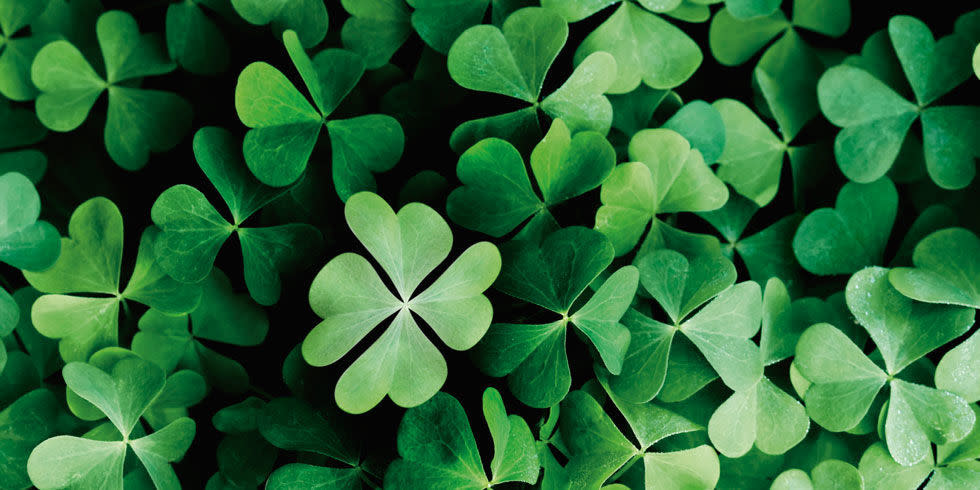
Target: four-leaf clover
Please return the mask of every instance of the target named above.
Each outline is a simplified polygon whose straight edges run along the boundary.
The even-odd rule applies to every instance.
[[[397,295],[393,295],[367,259],[357,253],[345,253],[332,258],[314,278],[309,295],[311,307],[323,319],[305,338],[302,345],[302,356],[310,365],[323,366],[334,363],[346,354],[383,320],[394,315],[390,324],[376,341],[352,363],[336,383],[335,396],[338,405],[347,412],[363,413],[377,405],[386,394],[398,405],[408,407],[419,405],[430,398],[441,388],[447,377],[447,366],[442,354],[422,332],[414,315],[425,321],[441,340],[454,350],[468,350],[481,339],[490,325],[493,310],[489,301],[482,293],[496,280],[501,264],[500,254],[493,244],[482,242],[470,246],[433,282],[419,294],[415,292],[426,277],[447,258],[452,247],[452,233],[443,218],[430,207],[417,203],[406,204],[396,214],[382,198],[372,193],[364,192],[350,196],[344,208],[349,228],[389,277]]]

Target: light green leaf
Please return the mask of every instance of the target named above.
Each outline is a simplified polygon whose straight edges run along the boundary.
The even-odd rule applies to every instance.
[[[270,24],[276,37],[280,37],[282,32],[288,29],[296,31],[303,46],[308,48],[320,43],[326,35],[329,22],[328,12],[324,4],[317,0],[231,0],[231,4],[241,17],[251,24],[260,25]]]
[[[890,18],[888,26],[888,33],[898,58],[920,106],[927,105],[951,90],[969,77],[968,51],[969,43],[963,36],[955,35],[945,37],[936,43],[929,29],[923,22],[913,17],[901,15]],[[936,63],[938,59],[947,60],[942,63]]]
[[[728,66],[739,65],[747,61],[764,46],[791,25],[781,10],[774,11],[771,15],[744,20],[740,20],[731,13],[728,8],[724,8],[715,13],[709,28],[709,43],[712,54],[721,63]]]
[[[947,352],[936,366],[935,383],[937,388],[955,393],[963,398],[968,402],[973,403],[980,399],[980,379],[976,374],[980,368],[980,356],[978,352],[980,337],[975,333],[966,340]]]
[[[708,433],[715,448],[725,456],[734,458],[745,455],[754,445],[767,454],[782,454],[800,443],[807,434],[809,427],[809,420],[802,405],[763,376],[755,386],[742,391],[737,391],[717,408],[712,415],[708,425]]]
[[[97,74],[78,49],[66,41],[53,41],[40,50],[36,56],[31,69],[31,77],[33,82],[41,92],[36,101],[37,118],[48,128],[60,132],[70,131],[81,125],[99,96],[105,90],[106,82]]]
[[[41,209],[40,196],[31,181],[19,172],[7,172],[0,176],[0,260],[20,269],[41,270],[48,268],[56,261],[60,252],[61,240],[57,230],[49,223],[38,220]]]
[[[121,441],[102,441],[70,436],[57,436],[42,442],[32,452],[27,464],[27,470],[33,484],[40,488],[63,488],[71,486],[82,488],[96,488],[110,490],[123,490],[123,464],[128,444]]]
[[[889,280],[894,288],[906,296],[919,301],[965,306],[980,308],[980,240],[971,232],[963,228],[948,228],[930,234],[916,245],[913,257],[914,268],[903,267],[892,269],[889,273]]]
[[[811,213],[802,221],[793,238],[793,251],[802,267],[812,273],[822,275],[844,274],[854,272],[865,266],[884,263],[883,254],[897,213],[898,195],[890,180],[885,178],[870,184],[861,184],[850,182],[844,185],[837,197],[835,208],[821,208]]]
[[[575,53],[575,63],[579,64],[593,53],[603,51],[612,55],[615,59],[618,70],[616,79],[609,88],[609,93],[624,93],[633,90],[642,82],[655,89],[665,89],[677,86],[687,80],[699,67],[703,57],[696,43],[680,29],[656,15],[630,2],[623,2],[616,12],[584,39]]]
[[[974,321],[974,309],[916,302],[907,298],[894,289],[887,280],[888,270],[880,267],[870,267],[862,270],[852,276],[847,285],[846,296],[848,308],[858,321],[868,332],[883,356],[885,365],[889,374],[895,375],[920,358],[968,331]]]
[[[820,323],[810,327],[803,333],[797,346],[794,364],[805,379],[812,383],[803,396],[808,415],[818,424],[831,431],[842,431],[851,429],[861,422],[879,391],[887,382],[887,375],[877,366],[841,331],[826,323]]]
[[[883,442],[877,442],[869,447],[860,458],[859,471],[865,483],[865,487],[870,489],[885,488],[904,490],[913,490],[919,488],[932,471],[932,462],[927,460],[908,466],[901,465],[892,458]]]
[[[128,437],[139,419],[163,389],[165,384],[165,377],[162,369],[150,362],[134,356],[122,358],[112,366],[110,372],[106,372],[94,366],[79,362],[73,362],[66,365],[63,371],[66,383],[71,390],[100,409],[120,432],[124,436]]]
[[[718,177],[733,186],[737,192],[749,198],[759,206],[765,206],[775,197],[778,187],[786,146],[747,106],[733,99],[721,99],[712,104],[720,113],[724,121],[727,134],[725,148],[719,159]]]
[[[890,384],[891,391],[885,417],[884,436],[889,453],[900,465],[910,466],[932,456],[930,441],[940,444],[945,444],[963,439],[971,432],[976,419],[975,414],[966,401],[952,393],[900,380],[893,380]]]
[[[587,130],[595,131],[603,135],[608,133],[613,117],[612,107],[608,99],[603,95],[614,81],[614,77],[617,72],[617,63],[611,54],[596,51],[581,61],[563,85],[550,94],[540,104],[541,110],[555,119],[561,118],[572,132]]]

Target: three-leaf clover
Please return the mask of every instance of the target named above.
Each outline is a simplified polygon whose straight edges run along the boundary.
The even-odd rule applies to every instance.
[[[118,344],[119,305],[126,306],[125,301],[132,300],[172,314],[186,313],[196,308],[201,296],[200,286],[180,283],[168,276],[155,260],[154,245],[159,237],[157,230],[148,227],[141,236],[134,269],[125,288],[121,287],[120,277],[123,254],[123,220],[118,208],[106,198],[98,197],[82,203],[72,214],[68,227],[69,237],[61,238],[61,254],[51,267],[40,272],[24,271],[24,276],[33,287],[44,293],[33,305],[31,316],[36,329],[45,336],[60,339],[59,351],[66,362],[87,360],[92,353],[101,348]]]
[[[540,244],[530,240],[514,240],[501,247],[506,265],[494,287],[512,296],[537,305],[561,316],[558,320],[542,324],[495,323],[475,351],[475,361],[482,370],[492,376],[509,375],[508,384],[513,395],[527,405],[539,408],[550,407],[562,400],[570,388],[571,378],[566,350],[566,336],[570,324],[586,336],[610,372],[620,374],[630,340],[629,330],[618,322],[633,299],[638,284],[638,275],[635,266],[624,266],[610,275],[584,305],[578,306],[577,301],[584,291],[610,264],[614,257],[612,245],[601,233],[582,227],[568,227],[548,235]]]
[[[279,70],[264,62],[251,63],[240,73],[235,91],[235,107],[240,120],[250,128],[242,144],[246,164],[260,181],[271,186],[285,186],[297,180],[305,169],[323,126],[329,134],[332,154],[332,171],[335,189],[343,201],[356,192],[375,189],[374,173],[386,171],[393,167],[401,157],[405,136],[397,120],[387,115],[373,114],[344,119],[327,119],[359,81],[366,67],[358,54],[339,49],[324,49],[311,59],[304,50],[295,31],[285,31],[282,36],[285,48],[311,96],[315,106],[311,104]]]
[[[934,459],[931,454],[924,460],[913,465],[903,465],[894,460],[882,442],[877,442],[869,447],[860,458],[859,471],[865,483],[865,488],[890,488],[911,490],[922,488],[929,490],[936,490],[956,488],[973,488],[980,479],[977,470],[977,434],[975,430],[972,434],[959,443],[953,443],[937,447],[937,458]]]
[[[654,445],[670,436],[704,430],[700,426],[671,411],[652,403],[635,404],[621,401],[610,391],[610,398],[626,420],[634,437],[630,439],[622,433],[595,398],[583,391],[573,391],[562,403],[559,423],[562,439],[569,449],[570,456],[566,470],[573,488],[597,488],[606,482],[616,481],[636,463],[642,461],[643,468],[642,479],[629,488],[706,489],[714,488],[720,476],[720,464],[714,449],[705,444],[689,449],[668,452],[652,451]]]
[[[447,378],[447,366],[444,357],[419,328],[413,313],[425,321],[442,341],[455,350],[468,350],[480,340],[490,325],[493,311],[489,300],[482,294],[494,281],[500,271],[501,259],[497,248],[489,242],[480,242],[469,247],[427,288],[416,294],[416,290],[425,278],[447,258],[452,247],[452,234],[444,219],[430,207],[417,203],[406,204],[397,213],[380,197],[368,191],[352,195],[345,207],[345,217],[350,229],[389,277],[397,294],[397,298],[383,282],[367,259],[357,253],[345,253],[332,258],[314,278],[309,295],[311,307],[323,319],[305,338],[302,345],[302,356],[310,365],[323,366],[334,363],[346,354],[383,320],[394,315],[390,324],[376,341],[350,365],[338,381],[335,390],[336,403],[346,412],[363,413],[377,405],[386,394],[398,405],[408,407],[419,405],[435,395]]]
[[[463,489],[486,489],[508,482],[536,483],[540,466],[535,449],[535,442],[527,423],[519,416],[506,413],[500,393],[492,387],[483,392],[482,403],[483,415],[489,428],[493,446],[493,454],[488,478],[470,425],[462,405],[453,397],[445,393],[438,393],[426,403],[408,410],[399,426],[397,444],[400,458],[391,463],[385,476],[385,486],[392,488],[409,488],[432,489],[446,488]]]
[[[850,182],[844,185],[837,197],[835,207],[817,209],[805,217],[800,224],[793,238],[793,251],[801,266],[809,272],[820,275],[828,275],[852,273],[866,266],[883,264],[885,247],[897,214],[898,194],[893,183],[886,177],[874,182],[865,184]]]
[[[615,94],[630,92],[643,83],[654,89],[666,89],[676,87],[688,79],[701,64],[703,56],[698,46],[684,31],[663,19],[657,14],[670,13],[682,5],[681,0],[654,1],[650,0],[623,0],[615,12],[585,38],[576,50],[574,60],[577,65],[593,53],[601,51],[607,52],[615,58],[618,71],[615,81],[610,84],[608,91]],[[621,0],[544,0],[541,5],[558,13],[568,22],[580,21]]]
[[[519,151],[506,141],[495,138],[488,138],[477,143],[460,156],[457,173],[463,185],[450,194],[446,205],[449,218],[462,226],[498,237],[505,235],[532,216],[536,219],[551,219],[549,208],[598,187],[608,176],[615,165],[615,151],[602,135],[593,131],[581,131],[573,136],[561,119],[555,119],[547,134],[530,154],[530,166],[543,199],[532,188],[527,169]]]
[[[624,360],[622,373],[610,379],[610,386],[620,397],[634,403],[646,402],[659,395],[672,378],[679,380],[671,395],[660,398],[670,401],[686,398],[714,379],[714,374],[678,375],[692,369],[686,365],[707,362],[727,386],[738,393],[753,389],[762,376],[763,366],[759,348],[751,339],[759,330],[762,317],[762,294],[758,284],[750,281],[734,284],[736,276],[734,265],[722,256],[705,256],[689,260],[677,251],[659,250],[643,255],[636,263],[643,288],[662,308],[670,318],[670,324],[655,320],[635,309],[628,310],[622,319],[634,340]],[[679,332],[696,347],[694,360],[688,352],[673,353],[674,337]]]
[[[825,323],[812,326],[801,337],[796,349],[795,365],[803,377],[811,383],[804,395],[807,412],[815,422],[832,431],[849,430],[861,422],[881,388],[887,383],[890,388],[887,405],[883,410],[884,440],[892,457],[902,465],[914,465],[931,454],[930,442],[945,444],[963,439],[972,429],[976,417],[966,401],[956,394],[907,381],[896,377],[913,362],[967,331],[974,322],[974,309],[913,302],[891,287],[887,279],[888,269],[871,266],[856,273],[848,282],[846,294],[848,308],[874,341],[883,359],[884,370],[867,357],[853,341],[834,327]]]
[[[609,53],[594,53],[581,61],[563,85],[542,100],[541,93],[546,74],[568,38],[568,26],[558,14],[540,7],[526,7],[511,14],[500,28],[490,25],[478,25],[469,28],[456,39],[448,53],[448,69],[451,76],[460,86],[473,90],[500,94],[526,102],[530,106],[513,112],[465,122],[456,128],[450,139],[450,146],[459,153],[479,140],[489,137],[499,137],[524,147],[523,142],[536,141],[540,136],[538,109],[553,118],[561,118],[572,133],[584,130],[592,130],[604,135],[608,132],[612,121],[612,107],[604,94],[615,79],[617,67],[615,59]]]
[[[33,484],[42,489],[68,487],[122,489],[124,464],[128,450],[133,451],[157,488],[180,488],[180,483],[170,463],[179,460],[190,446],[195,434],[195,422],[187,417],[179,418],[163,428],[145,436],[131,438],[145,411],[164,390],[165,376],[162,369],[150,362],[130,355],[121,359],[106,371],[85,363],[71,361],[63,370],[64,379],[69,388],[103,412],[117,432],[106,438],[96,436],[82,437],[63,435],[47,439],[33,450],[27,464],[27,470]]]
[[[9,172],[0,175],[0,261],[20,269],[37,271],[45,269],[53,264],[59,255],[61,247],[60,235],[55,227],[49,223],[39,219],[41,208],[40,197],[34,185],[29,179],[19,172]]]
[[[269,321],[264,311],[249,300],[247,296],[234,294],[229,279],[215,268],[203,284],[201,302],[189,315],[168,315],[152,309],[146,312],[138,322],[139,330],[132,339],[132,350],[142,357],[154,362],[169,373],[179,366],[199,372],[210,385],[229,392],[243,392],[249,385],[249,376],[240,363],[213,350],[202,341],[223,343],[240,346],[252,346],[260,344],[265,338],[269,327]]]
[[[597,210],[595,228],[611,240],[617,256],[626,254],[635,247],[648,224],[652,221],[650,234],[654,233],[657,226],[656,214],[666,213],[708,211],[720,208],[728,200],[728,189],[705,162],[700,151],[693,149],[688,141],[678,133],[669,129],[647,129],[636,132],[629,144],[629,162],[618,165],[602,185],[600,196],[603,205]]]
[[[320,43],[326,35],[329,22],[328,11],[324,3],[319,0],[231,0],[231,5],[244,20],[255,25],[263,25],[270,24],[276,37],[280,37],[286,29],[294,31],[303,47],[310,48]]]
[[[30,71],[30,64],[39,49],[52,38],[51,34],[30,25],[44,12],[48,5],[48,0],[19,0],[5,2],[0,15],[0,94],[11,100],[20,101],[33,99],[37,94],[37,90],[31,82]],[[29,25],[31,34],[26,36],[22,35]]]
[[[44,46],[35,57],[31,70],[32,80],[41,92],[36,101],[37,116],[47,128],[61,132],[71,131],[81,125],[102,93],[108,91],[108,109],[104,132],[104,144],[109,155],[118,165],[128,170],[138,170],[146,164],[150,153],[168,150],[177,144],[189,128],[192,112],[190,104],[178,95],[168,92],[138,88],[141,78],[172,72],[177,66],[169,57],[158,37],[140,33],[136,22],[130,14],[120,11],[110,11],[101,15],[95,27],[104,60],[106,77],[102,79],[75,45],[65,40],[54,41]]]
[[[856,66],[845,64],[830,69],[819,79],[818,92],[820,108],[832,123],[842,128],[836,137],[834,151],[841,171],[852,181],[867,183],[878,179],[892,168],[914,121],[921,121],[926,169],[933,182],[944,189],[958,189],[967,186],[976,174],[974,159],[980,155],[980,149],[974,136],[980,131],[980,108],[972,106],[932,106],[935,101],[969,78],[968,40],[959,34],[952,34],[936,41],[928,27],[916,18],[896,15],[889,21],[888,34],[892,47],[915,97],[914,103],[907,100],[875,72]]]
[[[716,59],[724,65],[739,65],[750,59],[761,49],[782,33],[792,36],[796,35],[793,29],[801,28],[831,37],[839,37],[846,32],[850,24],[850,0],[794,0],[792,8],[792,18],[788,20],[782,10],[777,9],[769,15],[742,19],[735,16],[728,7],[721,9],[714,15],[709,30],[709,46]]]
[[[280,273],[294,268],[320,246],[321,232],[309,225],[297,223],[257,228],[241,226],[247,219],[284,192],[261,184],[246,172],[237,141],[228,131],[215,127],[204,127],[195,134],[193,148],[197,164],[217,190],[230,210],[233,221],[227,221],[198,189],[181,183],[165,190],[152,205],[151,217],[161,231],[155,247],[158,264],[176,280],[186,283],[196,283],[206,278],[221,247],[233,233],[238,235],[242,250],[245,282],[253,299],[260,304],[269,305],[278,302],[281,290]]]

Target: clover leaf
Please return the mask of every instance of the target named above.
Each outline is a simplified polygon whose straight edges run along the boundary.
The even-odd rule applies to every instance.
[[[91,354],[100,348],[118,344],[119,305],[126,307],[126,300],[136,301],[172,314],[186,313],[194,309],[200,300],[201,294],[200,286],[179,283],[164,272],[154,258],[154,244],[159,238],[158,231],[150,227],[141,234],[135,265],[125,288],[121,288],[120,277],[123,254],[123,220],[118,208],[106,198],[98,197],[82,203],[72,214],[68,227],[69,237],[61,239],[61,254],[52,266],[41,272],[24,271],[24,276],[33,287],[44,293],[33,305],[31,316],[36,329],[47,337],[60,339],[59,351],[66,362],[87,360]]]
[[[823,208],[815,210],[803,219],[793,238],[793,251],[801,266],[809,272],[820,275],[844,274],[854,272],[866,266],[883,264],[884,252],[897,213],[898,195],[894,185],[887,177],[874,182],[865,184],[849,182],[839,192],[834,208]]]
[[[836,459],[825,459],[813,468],[809,475],[801,469],[792,469],[784,471],[772,482],[771,490],[785,490],[807,488],[821,488],[864,489],[864,480],[860,472],[852,465]]]
[[[234,232],[239,238],[243,257],[245,282],[253,299],[260,304],[269,305],[278,302],[281,288],[280,274],[295,268],[320,247],[321,233],[310,225],[294,223],[269,227],[241,227],[249,217],[281,195],[285,191],[268,187],[258,182],[245,172],[237,141],[228,131],[215,127],[204,127],[195,134],[193,148],[198,165],[223,198],[232,215],[232,222],[225,219],[196,188],[183,184],[168,188],[155,201],[151,210],[152,220],[161,229],[155,248],[158,264],[176,280],[186,283],[196,283],[206,278],[221,247]]]
[[[685,138],[671,129],[646,129],[635,133],[629,144],[629,162],[617,166],[603,184],[600,195],[602,205],[596,213],[596,229],[606,235],[612,242],[617,256],[626,254],[634,248],[647,225],[652,219],[651,235],[656,227],[656,215],[662,213],[709,211],[721,207],[728,200],[728,190],[705,162],[699,150],[693,149]]]
[[[375,69],[383,66],[408,38],[412,31],[409,10],[403,0],[342,0],[341,5],[351,15],[344,23],[341,36],[345,48],[361,55],[367,69]]]
[[[894,288],[906,296],[918,301],[966,306],[973,308],[980,308],[980,241],[975,234],[963,228],[949,228],[932,233],[920,241],[915,247],[912,258],[915,268],[900,267],[892,269],[889,273],[889,280]]]
[[[595,347],[604,365],[613,373],[620,373],[630,340],[629,330],[618,322],[634,297],[639,277],[635,267],[625,266],[612,273],[583,305],[573,309],[582,293],[613,261],[612,245],[602,234],[583,227],[567,227],[548,235],[540,244],[530,240],[511,241],[501,247],[505,266],[494,287],[509,295],[537,305],[561,316],[558,320],[543,324],[523,324],[495,323],[475,351],[475,362],[485,373],[496,377],[509,375],[508,384],[513,395],[527,405],[538,408],[550,407],[559,402],[568,392],[571,380],[565,345],[569,325],[573,325]]]
[[[10,172],[0,175],[0,261],[21,269],[34,271],[46,269],[57,260],[61,247],[60,236],[54,226],[47,222],[39,219],[41,208],[40,197],[34,185],[29,179],[19,172]]]
[[[204,379],[198,373],[188,370],[181,370],[168,375],[163,390],[142,413],[142,417],[153,429],[159,429],[180,418],[188,415],[187,408],[200,402],[206,396],[206,385]],[[96,352],[88,359],[88,364],[109,373],[114,365],[125,359],[139,357],[135,352],[119,347],[107,347]],[[106,414],[96,406],[69,388],[66,395],[66,403],[74,416],[86,421],[95,421],[106,418]]]
[[[361,488],[359,482],[369,474],[376,476],[359,458],[359,448],[351,430],[347,430],[350,422],[337,413],[320,413],[307,403],[295,398],[277,398],[262,406],[258,419],[258,428],[263,437],[275,447],[285,450],[303,451],[325,456],[344,465],[343,467],[327,467],[304,464],[289,464],[275,470],[269,477],[268,488],[295,488],[308,485],[311,480],[321,484],[331,483],[330,488]]]
[[[231,0],[231,4],[235,11],[246,21],[255,25],[265,25],[270,24],[275,36],[280,37],[287,30],[293,30],[297,35],[298,41],[307,49],[320,43],[326,35],[328,24],[328,12],[324,3],[318,0]]]
[[[935,382],[937,388],[955,393],[971,403],[980,400],[980,377],[975,375],[980,359],[978,352],[980,348],[980,339],[975,332],[969,338],[947,352],[940,360],[936,367]]]
[[[615,167],[615,151],[603,136],[593,131],[581,131],[573,137],[561,119],[555,119],[547,134],[531,153],[530,164],[542,199],[533,191],[522,156],[509,142],[495,138],[485,139],[472,146],[460,156],[457,173],[464,185],[450,193],[446,207],[449,217],[459,225],[498,237],[508,233],[532,215],[536,219],[549,219],[549,208],[598,187]]]
[[[795,133],[782,131],[782,137],[777,137],[767,125],[750,109],[740,102],[732,99],[721,99],[712,104],[721,113],[727,135],[724,151],[718,159],[720,164],[717,173],[720,179],[732,185],[737,192],[750,199],[760,207],[769,204],[777,193],[784,160],[787,155],[794,170],[803,164],[808,155],[808,147],[789,146]],[[802,177],[794,173],[794,180]]]
[[[575,52],[575,63],[579,64],[593,53],[603,51],[613,55],[618,69],[617,77],[607,90],[614,94],[630,92],[642,82],[653,89],[666,89],[676,87],[688,79],[700,66],[703,56],[697,45],[684,31],[663,19],[657,14],[668,13],[680,7],[681,1],[669,1],[661,2],[645,0],[634,2],[624,0],[612,15],[586,37]],[[569,22],[576,22],[591,16],[608,5],[615,4],[616,0],[589,1],[584,0],[543,0],[542,5],[559,13]]]
[[[4,464],[0,466],[0,486],[13,489],[31,488],[31,481],[27,473],[27,462],[31,451],[38,444],[49,437],[55,429],[55,423],[59,411],[57,402],[51,391],[40,387],[23,395],[0,412],[0,451],[4,456]]]
[[[364,62],[353,52],[337,49],[324,49],[311,59],[304,50],[295,32],[287,31],[281,35],[287,52],[311,95],[315,108],[279,70],[264,62],[256,62],[247,66],[239,76],[235,91],[235,107],[241,121],[250,128],[243,143],[245,162],[258,179],[267,185],[284,186],[295,182],[303,173],[324,124],[330,137],[334,186],[341,199],[345,200],[356,192],[375,189],[374,173],[386,171],[393,167],[401,157],[404,138],[402,128],[393,117],[377,114],[359,116],[348,119],[327,119],[357,83],[364,71]]]
[[[728,457],[739,457],[744,455],[754,446],[765,454],[783,454],[801,442],[807,434],[810,424],[804,407],[795,399],[763,376],[750,388],[736,391],[715,410],[708,424],[708,434],[713,445],[722,454]]]
[[[339,406],[347,412],[362,413],[374,407],[387,394],[398,406],[415,407],[432,397],[444,383],[447,373],[445,359],[423,333],[412,314],[420,316],[449,347],[455,350],[468,350],[481,339],[489,326],[492,315],[491,304],[482,293],[494,282],[500,270],[500,255],[495,246],[487,242],[480,242],[468,248],[426,289],[416,295],[419,284],[449,255],[452,245],[452,234],[447,224],[431,207],[412,202],[395,213],[385,201],[375,194],[364,192],[351,196],[344,209],[349,228],[387,274],[399,296],[392,295],[367,259],[356,253],[345,253],[332,258],[314,278],[310,291],[310,305],[323,320],[303,339],[302,356],[310,365],[323,366],[334,363],[348,352],[385,318],[395,315],[390,326],[341,376],[335,388],[335,397]]]
[[[949,35],[936,42],[927,26],[914,17],[896,16],[889,21],[888,35],[895,53],[915,96],[915,103],[908,101],[874,73],[855,66],[843,65],[828,70],[817,84],[821,110],[832,123],[842,128],[835,140],[835,155],[842,171],[848,178],[860,182],[871,182],[886,174],[896,160],[913,122],[919,118],[922,126],[922,145],[928,174],[938,186],[948,189],[961,189],[971,182],[976,171],[974,162],[980,151],[970,136],[980,130],[980,110],[970,106],[932,106],[933,102],[967,79],[969,75],[967,40],[959,34]],[[950,64],[934,62],[936,58],[948,59]]]
[[[385,476],[385,485],[392,488],[439,488],[484,489],[508,482],[535,483],[538,477],[539,465],[530,428],[520,416],[506,414],[500,392],[488,387],[483,394],[483,414],[489,428],[493,444],[493,454],[488,479],[471,427],[461,404],[451,395],[440,392],[427,402],[407,411],[399,427],[397,445],[400,458],[391,463]]]
[[[138,170],[146,164],[150,153],[168,150],[178,143],[189,128],[192,111],[189,103],[179,96],[170,92],[138,88],[134,83],[144,77],[172,72],[176,65],[167,55],[157,37],[140,33],[135,20],[127,12],[111,11],[101,15],[95,27],[105,64],[106,78],[99,76],[76,46],[64,39],[48,43],[38,53],[31,68],[31,78],[41,92],[36,101],[37,116],[46,127],[55,131],[64,132],[73,130],[83,123],[102,92],[108,92],[108,110],[104,132],[104,144],[109,155],[118,165],[128,170]]]
[[[461,152],[479,140],[490,137],[514,140],[536,139],[540,133],[537,118],[538,108],[552,118],[561,118],[572,133],[584,130],[592,130],[604,135],[608,132],[612,121],[612,108],[604,94],[615,78],[616,60],[607,53],[595,53],[582,60],[564,83],[547,97],[541,99],[542,86],[550,67],[567,40],[569,27],[560,16],[549,10],[538,7],[527,7],[519,10],[510,15],[500,28],[489,25],[478,25],[469,28],[456,39],[448,53],[448,68],[450,76],[461,86],[472,90],[501,94],[532,105],[510,113],[465,122],[456,128],[449,141],[454,151]]]
[[[249,376],[240,363],[211,349],[202,341],[223,343],[240,346],[256,346],[265,339],[270,324],[265,312],[243,295],[234,294],[229,279],[216,268],[203,283],[201,302],[189,315],[168,315],[152,309],[146,312],[138,322],[139,330],[132,339],[132,348],[138,355],[155,363],[169,373],[179,366],[199,372],[210,385],[229,392],[242,392],[249,386]]]
[[[80,362],[71,362],[64,367],[63,375],[69,388],[94,405],[107,416],[118,433],[115,438],[105,440],[65,435],[49,438],[33,449],[27,464],[27,470],[33,484],[40,488],[84,487],[123,488],[123,469],[127,451],[131,449],[145,468],[157,488],[179,488],[180,484],[170,463],[179,460],[190,446],[195,434],[195,425],[192,419],[180,418],[154,433],[141,437],[129,439],[142,415],[164,389],[165,377],[163,370],[150,362],[131,355],[120,360],[108,371]]]
[[[572,391],[562,403],[559,424],[562,438],[571,453],[567,469],[573,488],[596,488],[607,482],[614,481],[637,462],[642,461],[644,488],[687,489],[713,489],[719,480],[720,467],[717,455],[711,446],[704,444],[690,449],[668,452],[651,451],[653,445],[673,435],[688,433],[704,429],[679,415],[652,403],[636,404],[622,402],[611,396],[614,403],[626,420],[635,438],[631,439],[624,435],[597,401],[584,391]]]
[[[661,392],[678,358],[672,350],[675,334],[679,332],[696,347],[695,356],[703,359],[689,359],[693,364],[706,361],[733,391],[744,391],[755,386],[762,375],[762,361],[758,346],[750,340],[759,329],[762,316],[762,294],[757,282],[735,283],[735,268],[731,262],[720,256],[700,257],[690,261],[677,251],[661,250],[643,255],[637,262],[644,290],[657,301],[670,318],[670,324],[657,321],[634,309],[628,310],[622,320],[635,339],[626,355],[622,373],[610,379],[610,385],[617,395],[634,403],[649,401]],[[713,378],[709,378],[685,387],[688,396]]]
[[[724,65],[739,65],[749,60],[760,50],[782,33],[791,33],[797,27],[835,38],[844,34],[850,26],[850,0],[794,0],[792,8],[792,18],[788,20],[782,10],[777,9],[769,15],[741,19],[735,16],[727,6],[715,13],[709,29],[709,45],[712,53],[718,61]]]
[[[208,480],[208,487],[227,488],[246,488],[260,485],[267,480],[274,467],[279,452],[277,448],[268,442],[259,431],[259,422],[266,402],[254,397],[249,397],[242,401],[223,408],[215,413],[211,422],[217,430],[225,434],[218,444],[216,455],[218,471]],[[300,418],[293,419],[307,421]]]
[[[806,329],[797,345],[794,364],[801,375],[811,383],[804,395],[807,412],[815,422],[832,431],[848,430],[857,425],[868,411],[881,388],[887,383],[890,388],[887,407],[883,409],[884,437],[890,454],[901,464],[907,466],[920,462],[930,454],[930,441],[939,444],[962,440],[970,431],[976,418],[966,401],[953,393],[896,378],[910,364],[965,332],[973,323],[974,309],[917,303],[905,298],[887,283],[887,269],[871,267],[857,273],[849,280],[846,292],[848,307],[875,342],[883,359],[885,371],[878,367],[844,334],[829,324],[818,324]]]
[[[205,75],[213,75],[222,73],[226,70],[230,60],[229,46],[221,32],[200,6],[219,11],[227,5],[213,0],[192,0],[186,2],[169,4],[166,14],[166,43],[170,58],[191,73]]]
[[[22,35],[27,29],[44,11],[48,4],[48,0],[8,1],[0,14],[0,94],[9,99],[17,101],[32,100],[37,94],[37,90],[31,82],[30,73],[30,63],[40,48],[52,37],[50,33],[36,32],[32,26],[30,35]]]

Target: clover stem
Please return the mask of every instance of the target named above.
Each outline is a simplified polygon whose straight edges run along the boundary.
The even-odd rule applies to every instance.
[[[359,470],[358,473],[359,478],[369,487],[373,489],[379,489],[380,487],[376,484],[368,477],[365,469],[358,466],[357,469]]]
[[[121,304],[123,309],[124,314],[128,319],[131,315],[131,312],[127,302],[125,298],[121,296],[119,296],[119,300]]]

